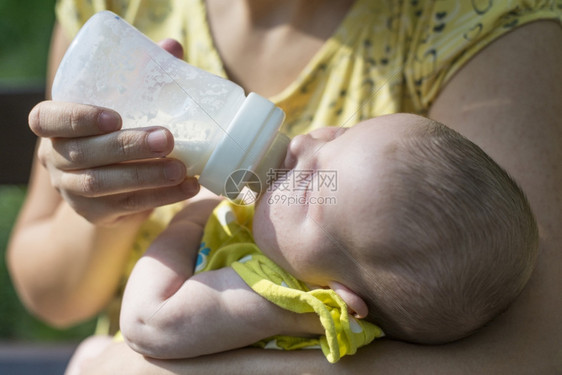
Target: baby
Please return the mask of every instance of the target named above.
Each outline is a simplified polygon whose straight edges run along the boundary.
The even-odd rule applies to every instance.
[[[282,169],[287,171],[262,195],[255,208],[231,205],[211,200],[195,203],[182,210],[136,265],[125,291],[120,325],[126,342],[136,351],[156,358],[187,358],[241,347],[260,342],[269,347],[273,336],[275,347],[298,348],[318,344],[332,363],[382,334],[379,326],[387,337],[417,343],[436,344],[457,340],[469,335],[506,309],[524,287],[533,270],[538,246],[537,226],[524,195],[510,177],[477,146],[445,126],[414,115],[400,114],[379,117],[348,128],[324,128],[292,139]],[[181,253],[168,244],[180,233],[190,245]],[[328,172],[337,178],[336,184],[319,183],[318,177]],[[306,170],[308,178],[294,180]],[[284,336],[295,339],[284,346]]]

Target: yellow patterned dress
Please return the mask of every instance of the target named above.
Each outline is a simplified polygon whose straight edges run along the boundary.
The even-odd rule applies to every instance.
[[[362,120],[389,113],[408,112],[424,115],[449,79],[472,57],[500,36],[521,25],[538,20],[549,19],[560,23],[562,18],[562,0],[508,0],[504,1],[478,0],[357,0],[340,25],[294,81],[281,92],[270,99],[285,110],[287,117],[282,130],[291,137],[324,126],[352,126]],[[179,40],[184,47],[186,60],[192,64],[226,78],[225,69],[213,41],[207,20],[204,0],[58,0],[56,8],[58,21],[69,37],[73,37],[88,18],[98,11],[108,9],[120,15],[154,40],[170,37]],[[176,210],[172,207],[157,209],[141,230],[134,246],[134,257],[124,274],[127,275],[135,261],[159,232],[163,229]]]

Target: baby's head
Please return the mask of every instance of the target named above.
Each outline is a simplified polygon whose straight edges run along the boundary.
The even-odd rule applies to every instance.
[[[524,195],[510,177],[478,147],[449,128],[418,116],[399,114],[376,118],[349,129],[325,128],[296,138],[291,142],[284,167],[290,170],[259,202],[254,220],[254,234],[257,244],[272,259],[304,282],[323,287],[333,287],[354,311],[381,326],[388,336],[409,341],[428,343],[448,342],[466,336],[504,310],[521,291],[529,278],[535,262],[538,238],[536,224]]]

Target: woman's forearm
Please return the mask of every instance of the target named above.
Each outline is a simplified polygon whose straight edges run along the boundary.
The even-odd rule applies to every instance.
[[[8,253],[8,263],[14,283],[22,300],[31,311],[51,324],[62,327],[71,325],[94,316],[105,306],[115,291],[134,236],[140,224],[140,220],[131,220],[110,228],[97,227],[76,214],[67,204],[61,201],[51,215],[24,220],[17,225],[12,237]]]
[[[305,350],[287,351],[246,348],[189,359],[175,360],[162,360],[146,358],[130,349],[125,343],[114,343],[100,356],[88,364],[82,373],[99,375],[119,373],[128,373],[124,369],[138,375],[176,374],[181,375],[208,374],[238,374],[242,375],[263,374],[317,374],[321,375],[362,374],[444,374],[453,375],[486,374],[553,374],[559,372],[562,361],[549,353],[534,349],[537,335],[530,337],[525,334],[518,339],[520,345],[506,345],[511,338],[504,340],[496,334],[475,335],[472,339],[466,339],[459,342],[442,346],[431,346],[417,345],[388,340],[379,340],[359,350],[355,355],[346,357],[335,364],[330,364],[324,357],[320,350]],[[514,330],[513,337],[518,334]]]

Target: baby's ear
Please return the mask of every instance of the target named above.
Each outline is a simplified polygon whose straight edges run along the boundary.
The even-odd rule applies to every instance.
[[[347,305],[350,312],[355,317],[360,319],[365,318],[368,314],[368,309],[367,305],[361,297],[351,290],[345,286],[335,281],[330,281],[328,285],[333,290],[340,296]]]

